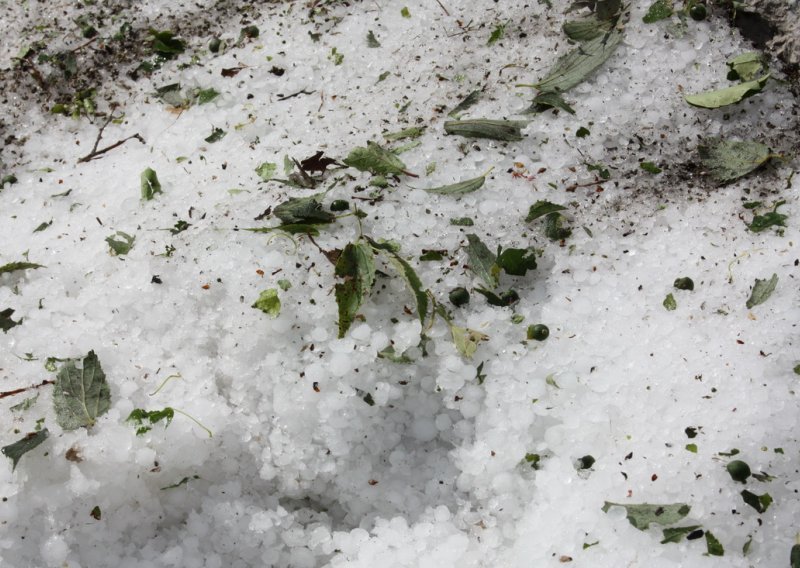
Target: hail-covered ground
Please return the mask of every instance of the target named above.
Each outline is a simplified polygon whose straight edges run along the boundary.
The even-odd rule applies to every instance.
[[[771,79],[762,93],[716,111],[689,106],[683,95],[728,86],[726,60],[752,49],[720,18],[643,24],[646,3],[632,2],[619,49],[596,73],[564,96],[576,113],[552,110],[525,116],[537,83],[571,46],[561,29],[566,5],[558,2],[426,2],[270,3],[230,15],[207,33],[181,34],[187,49],[148,74],[98,73],[96,106],[71,117],[49,112],[52,104],[27,104],[23,88],[7,94],[2,174],[15,176],[0,189],[0,266],[25,261],[43,266],[0,273],[0,339],[0,388],[7,394],[90,364],[93,351],[109,385],[109,408],[89,427],[67,428],[54,407],[52,383],[2,398],[2,446],[27,438],[42,443],[0,468],[0,564],[11,567],[189,567],[446,566],[783,567],[800,528],[797,345],[800,219],[796,152],[797,104],[785,84]],[[52,49],[100,50],[127,21],[147,48],[175,15],[190,19],[217,4],[210,1],[188,8],[180,2],[146,2],[102,22],[99,38],[88,44],[75,20],[93,7],[68,5],[46,18],[37,2],[4,7],[3,67],[12,68],[21,48],[44,36]],[[376,281],[345,336],[338,338],[336,284],[336,253],[366,239],[392,241],[431,296],[425,318],[389,253],[376,258]],[[704,177],[695,149],[712,137],[759,140],[785,156],[737,182],[721,186]],[[501,273],[497,291],[515,290],[520,299],[507,307],[492,305],[475,289],[487,286],[466,252],[470,233],[489,247],[535,249],[538,267],[519,277]],[[323,212],[342,199],[350,205],[314,235],[242,231],[281,223],[272,212],[284,201],[320,193]],[[447,135],[442,126],[455,106],[476,89],[482,96],[460,118],[527,120],[522,140],[507,142]],[[398,151],[406,173],[377,179],[341,162],[369,140]],[[565,239],[549,239],[544,218],[526,222],[528,208],[539,200],[564,206]],[[134,410],[165,410],[175,413],[141,434],[128,418]],[[486,335],[470,359],[454,343],[451,325]],[[461,197],[424,191],[485,175],[485,185]],[[755,282],[776,274],[778,284],[764,304],[746,307]],[[785,226],[751,231],[754,215],[767,216],[780,199]],[[142,175],[149,167],[162,189],[143,199]],[[312,183],[295,166],[321,151],[337,163],[306,162]],[[457,308],[448,297],[459,286],[471,292],[471,302]],[[658,504],[644,522],[630,523],[641,504]],[[547,340],[528,339],[528,326],[547,325]],[[278,293],[279,315],[273,300],[252,307],[269,288]],[[727,465],[744,461],[754,474],[745,478]],[[416,126],[418,138],[385,137]],[[292,175],[300,188],[264,178]],[[692,278],[693,291],[673,286],[682,277]],[[48,33],[56,18],[72,31]]]

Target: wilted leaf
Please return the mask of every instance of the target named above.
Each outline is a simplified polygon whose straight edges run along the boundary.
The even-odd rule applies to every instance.
[[[752,141],[730,141],[717,138],[710,138],[705,144],[698,147],[698,152],[703,165],[714,179],[722,183],[729,182],[744,176],[753,171],[768,161],[772,156],[769,147],[760,143]]]
[[[749,298],[746,303],[746,307],[750,309],[767,301],[774,291],[778,282],[778,278],[777,274],[773,274],[769,280],[756,279],[753,289]]]
[[[643,18],[644,23],[650,24],[663,19],[668,18],[673,14],[673,4],[672,0],[656,0],[649,8],[647,13]]]
[[[582,43],[557,61],[549,74],[536,85],[539,90],[545,92],[564,92],[568,90],[582,82],[611,56],[622,39],[622,33],[616,29],[612,31]]]
[[[380,358],[386,359],[392,362],[402,364],[410,364],[415,362],[414,360],[407,356],[405,352],[401,354],[397,354],[393,346],[390,345],[381,351],[376,354]]]
[[[151,28],[149,31],[151,42],[151,47],[154,52],[167,59],[171,59],[185,51],[186,45],[184,41],[175,37],[175,33],[169,30],[159,31]]]
[[[46,440],[50,434],[47,428],[44,428],[37,432],[31,432],[17,442],[3,447],[0,451],[10,459],[12,460],[12,471],[15,469],[19,461],[24,454],[34,449]]]
[[[345,165],[356,168],[360,171],[367,171],[377,175],[398,175],[403,174],[412,175],[405,171],[406,166],[397,156],[371,141],[367,143],[367,148],[359,147],[351,151],[347,158],[343,161]]]
[[[555,92],[540,92],[533,100],[530,107],[523,111],[523,114],[529,114],[540,113],[552,108],[557,108],[574,115],[575,111],[572,107],[568,105],[561,95]]]
[[[379,243],[369,238],[369,242],[374,249],[386,253],[389,261],[404,280],[412,293],[415,299],[416,306],[418,317],[423,327],[428,310],[428,297],[420,279],[414,270],[406,260],[402,258],[390,243]]]
[[[255,171],[260,178],[264,181],[268,181],[273,178],[277,170],[277,164],[269,162],[264,162],[256,167]]]
[[[605,513],[613,506],[619,506],[625,508],[627,513],[627,518],[632,525],[636,528],[643,531],[647,529],[651,523],[666,525],[677,523],[687,515],[691,509],[689,505],[681,503],[661,505],[653,504],[625,504],[606,502],[602,509]]]
[[[758,93],[762,90],[770,76],[769,74],[758,79],[744,82],[734,86],[714,91],[684,96],[686,102],[694,106],[709,109],[713,109],[737,103],[749,97]]]
[[[258,309],[267,314],[273,318],[276,318],[280,315],[281,303],[279,298],[277,289],[272,288],[262,291],[259,296],[259,297],[251,307]]]
[[[366,42],[368,48],[377,48],[382,47],[380,43],[377,39],[373,31],[369,30],[367,35]]]
[[[474,330],[453,325],[450,325],[451,334],[456,348],[462,355],[468,359],[472,358],[476,351],[479,343],[488,339],[488,336]]]
[[[563,24],[562,28],[564,32],[570,39],[581,42],[594,39],[609,32],[613,27],[612,22],[599,20],[593,16],[589,16],[581,19],[568,21]]]
[[[22,323],[22,320],[16,321],[12,320],[11,316],[12,316],[15,310],[11,308],[7,308],[7,309],[0,311],[0,328],[5,334],[10,329]]]
[[[458,196],[473,192],[482,187],[485,181],[485,175],[453,184],[433,188],[425,189],[426,192],[446,195],[454,195]]]
[[[492,120],[488,119],[476,119],[470,120],[445,121],[444,125],[444,129],[447,134],[456,135],[472,138],[484,138],[505,141],[518,141],[523,139],[521,129],[527,125],[527,121]]]
[[[335,294],[339,312],[338,331],[338,337],[343,338],[349,329],[360,307],[368,296],[375,280],[375,270],[372,246],[359,242],[346,244],[335,265],[335,276],[343,280],[335,285]]]
[[[299,165],[300,169],[304,172],[315,172],[324,173],[329,166],[334,165],[338,165],[335,159],[324,157],[324,151],[317,151],[315,154],[302,160]]]
[[[566,207],[543,200],[540,200],[530,206],[529,211],[525,219],[526,222],[530,222],[548,214],[561,211],[566,209]]]
[[[481,278],[486,285],[491,289],[497,288],[499,282],[496,273],[496,255],[490,251],[477,235],[473,234],[467,234],[468,241],[467,252],[469,265],[472,271]]]
[[[299,198],[291,198],[275,207],[273,211],[273,215],[281,220],[284,225],[297,224],[307,224],[330,223],[335,219],[335,215],[323,208],[319,200],[324,194],[320,193],[311,196]]]
[[[16,271],[39,268],[44,266],[39,264],[27,262],[13,262],[0,266],[0,275]]]
[[[409,138],[413,139],[418,137],[423,134],[427,127],[423,126],[424,127],[411,127],[401,130],[397,132],[389,133],[384,133],[384,139],[391,141],[396,141]]]
[[[500,24],[495,27],[490,36],[489,40],[487,41],[487,45],[490,46],[497,42],[504,36],[506,24]]]
[[[777,202],[773,208],[773,210],[763,215],[754,215],[752,222],[748,227],[750,230],[757,233],[765,230],[770,227],[775,226],[786,227],[785,221],[789,216],[777,212],[777,209],[786,202],[782,200]]]
[[[53,400],[57,423],[65,430],[73,430],[83,426],[89,427],[94,425],[97,417],[107,412],[110,407],[110,390],[99,361],[94,351],[90,351],[87,356],[83,358],[81,370],[76,367],[74,359],[67,360],[58,372],[54,387]]]
[[[730,69],[728,76],[729,80],[751,81],[755,79],[760,75],[768,70],[764,55],[760,52],[755,51],[745,53],[731,59],[727,63]]]
[[[508,274],[515,276],[524,276],[528,270],[532,270],[537,267],[535,250],[528,248],[524,249],[510,248],[508,249],[503,249],[496,259],[496,264]]]
[[[677,543],[684,539],[689,534],[701,528],[699,524],[690,526],[671,528],[667,528],[663,529],[663,539],[660,544],[673,543]]]
[[[150,168],[146,168],[141,175],[141,198],[144,200],[152,200],[156,193],[162,193],[162,188],[155,171]]]
[[[122,256],[127,254],[131,249],[135,240],[135,236],[130,235],[122,231],[118,231],[105,239],[114,255]]]
[[[545,236],[554,241],[565,239],[571,236],[572,232],[571,228],[562,226],[566,218],[560,212],[554,212],[546,215],[545,220]]]
[[[165,419],[165,428],[169,426],[174,418],[174,409],[166,406],[163,410],[149,411],[139,408],[135,408],[127,417],[126,422],[131,422],[137,427],[136,434],[138,436],[142,435],[151,430],[153,425]]]
[[[313,236],[318,236],[319,232],[317,228],[312,225],[306,224],[284,224],[274,227],[247,228],[243,230],[259,233],[284,232],[290,234],[307,234]]]
[[[207,137],[203,140],[208,143],[214,143],[222,139],[226,134],[226,132],[220,128],[212,127],[212,133]]]
[[[447,115],[452,118],[457,118],[457,115],[471,107],[479,101],[482,95],[482,90],[475,90],[470,93],[454,108]]]

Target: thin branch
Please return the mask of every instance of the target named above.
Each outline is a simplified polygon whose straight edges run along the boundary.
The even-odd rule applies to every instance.
[[[450,14],[448,10],[446,8],[441,2],[440,0],[436,0],[438,4],[447,16],[450,16]]]
[[[104,124],[100,128],[96,139],[92,149],[89,154],[79,159],[77,163],[85,163],[97,158],[110,151],[120,146],[131,139],[138,139],[142,144],[146,144],[146,142],[141,135],[137,133],[116,142],[100,150],[97,149],[102,138],[105,129],[115,117],[112,110]]]
[[[307,91],[304,89],[302,90],[297,92],[289,95],[283,96],[284,95],[279,95],[277,99],[279,101],[284,101],[297,96],[302,95],[309,95],[314,93],[314,91]]]
[[[27,391],[32,389],[36,389],[54,383],[54,380],[44,380],[39,384],[35,384],[30,386],[12,390],[10,391],[0,392],[0,399],[19,394]]]

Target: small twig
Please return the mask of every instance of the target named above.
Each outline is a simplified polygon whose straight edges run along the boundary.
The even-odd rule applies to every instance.
[[[25,392],[32,389],[36,389],[54,383],[54,380],[45,380],[38,384],[29,386],[0,393],[0,398],[4,398]]]
[[[74,53],[90,45],[94,42],[96,41],[99,36],[95,36],[88,41],[70,50],[73,54]]]
[[[297,92],[286,96],[279,95],[277,99],[279,101],[284,101],[302,94],[307,95],[313,94],[316,91],[311,91],[309,92],[304,89],[302,90]]]
[[[102,138],[103,133],[105,129],[115,117],[112,110],[105,122],[100,128],[96,139],[92,149],[89,154],[79,159],[77,163],[83,163],[88,162],[120,146],[131,139],[138,139],[142,144],[146,144],[146,142],[141,135],[137,133],[116,142],[100,150],[97,149]]]
[[[440,0],[436,0],[438,5],[440,6],[444,13],[448,16],[450,16],[450,14],[448,10],[446,8],[441,2]]]

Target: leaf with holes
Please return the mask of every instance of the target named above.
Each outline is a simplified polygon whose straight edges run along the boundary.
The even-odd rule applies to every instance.
[[[54,387],[53,400],[57,423],[65,430],[74,430],[81,427],[89,427],[95,424],[97,418],[107,412],[110,407],[110,390],[99,361],[93,350],[82,361],[82,368],[77,368],[74,359],[67,360],[58,372]]]

